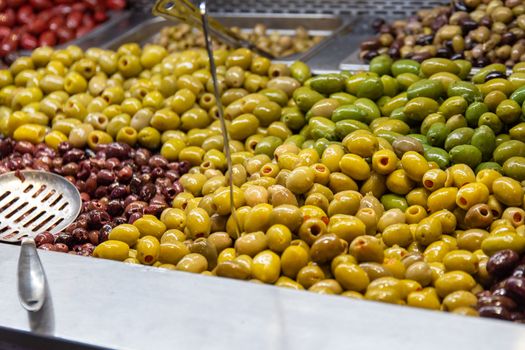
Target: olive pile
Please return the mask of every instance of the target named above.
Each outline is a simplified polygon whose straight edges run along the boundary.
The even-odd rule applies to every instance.
[[[521,257],[514,251],[506,249],[498,252],[491,257],[487,264],[487,270],[496,283],[490,289],[479,294],[479,298],[477,304],[478,309],[481,316],[509,320],[522,319],[525,306],[523,302],[525,299],[525,255]]]
[[[127,44],[115,52],[93,49],[84,52],[74,47],[65,50],[37,49],[31,58],[21,58],[0,75],[0,131],[22,144],[43,142],[61,154],[66,147],[81,147],[112,164],[107,151],[115,139],[130,149],[140,146],[161,154],[164,163],[189,165],[178,180],[185,192],[173,191],[171,205],[142,208],[108,231],[108,239],[95,246],[93,256],[139,264],[278,285],[293,288],[478,316],[478,302],[494,281],[489,270],[489,258],[508,248],[517,254],[525,253],[525,218],[523,181],[525,177],[525,140],[523,122],[525,94],[524,64],[517,64],[508,77],[499,64],[488,66],[467,81],[472,65],[466,60],[429,59],[421,63],[380,56],[372,60],[369,72],[326,74],[312,77],[308,66],[298,61],[289,66],[271,62],[244,49],[215,51],[221,96],[229,132],[233,166],[228,170],[205,51],[195,50],[169,54],[163,47]],[[168,169],[149,163],[153,156],[138,169],[152,177]],[[525,318],[521,304],[512,310],[511,320],[521,321]],[[232,175],[234,214],[230,205],[229,175]],[[99,185],[110,187],[104,174]]]
[[[304,27],[295,28],[295,35],[286,35],[275,32],[268,32],[264,24],[259,23],[254,26],[253,31],[247,32],[243,31],[238,27],[229,28],[237,35],[256,44],[256,46],[271,53],[276,57],[285,57],[294,54],[304,52],[321,41],[324,37],[310,35]],[[170,52],[176,52],[194,48],[204,48],[205,44],[204,37],[201,31],[197,31],[193,28],[185,23],[181,23],[174,26],[164,27],[154,41],[155,43],[164,47]],[[213,39],[213,45],[214,49],[227,49],[227,46]]]
[[[0,173],[29,169],[48,171],[64,176],[77,187],[81,195],[82,201],[81,213],[77,219],[62,232],[56,235],[46,232],[37,235],[35,239],[37,245],[40,249],[74,253],[80,255],[91,255],[96,245],[106,240],[110,230],[120,224],[133,222],[145,214],[159,215],[182,189],[178,181],[180,175],[189,171],[189,164],[182,162],[169,162],[161,155],[152,155],[146,148],[133,149],[125,144],[113,143],[99,146],[96,152],[74,148],[67,142],[60,143],[57,152],[45,144],[34,145],[26,141],[15,142],[10,139],[0,140]]]
[[[500,63],[510,66],[525,60],[525,4],[520,0],[454,0],[449,5],[421,11],[407,20],[397,21],[389,24],[377,19],[373,24],[374,29],[379,33],[375,38],[363,42],[361,46],[361,58],[368,62],[372,58],[380,54],[388,54],[394,58],[410,58],[421,61],[431,57],[439,57],[455,59],[466,59],[470,61],[477,67],[482,67],[492,63]]]

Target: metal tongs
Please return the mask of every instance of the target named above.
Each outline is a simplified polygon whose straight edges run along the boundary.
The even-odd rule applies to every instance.
[[[193,27],[203,27],[203,16],[200,8],[204,2],[201,2],[198,9],[190,0],[158,0],[153,8],[153,14],[171,20],[176,19],[186,23]],[[250,49],[257,54],[275,60],[275,56],[271,53],[258,47],[250,41],[244,39],[216,20],[206,14],[208,25],[208,33],[216,38],[220,41],[236,48],[243,47]]]

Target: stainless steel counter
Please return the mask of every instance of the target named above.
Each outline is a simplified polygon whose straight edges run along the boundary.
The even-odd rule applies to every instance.
[[[15,273],[19,247],[0,244],[0,284],[2,291],[0,302],[0,326],[25,331],[32,330],[36,333],[112,348],[125,349],[310,349],[350,348],[362,350],[373,349],[421,349],[430,350],[475,349],[495,349],[516,350],[525,349],[525,326],[501,321],[471,318],[371,302],[358,301],[335,296],[325,296],[225,279],[195,275],[92,258],[86,258],[51,252],[41,252],[41,259],[46,270],[52,302],[47,301],[44,311],[31,316],[21,308],[17,298]]]

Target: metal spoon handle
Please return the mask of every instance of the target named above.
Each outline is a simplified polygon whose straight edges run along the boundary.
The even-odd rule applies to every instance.
[[[212,77],[214,94],[216,99],[221,129],[224,141],[224,150],[227,162],[229,173],[228,179],[229,183],[230,201],[230,211],[236,225],[237,236],[240,236],[240,226],[236,214],[234,202],[233,177],[233,173],[231,155],[229,136],[224,117],[224,113],[220,94],[216,69],[216,65],[214,60],[210,32],[210,28],[208,18],[206,0],[202,0],[200,3],[199,8],[206,48],[210,65],[210,72]]]
[[[18,262],[18,294],[21,305],[28,311],[37,311],[41,309],[45,300],[45,277],[43,268],[36,248],[35,241],[31,238],[25,238],[21,244],[20,254]]]

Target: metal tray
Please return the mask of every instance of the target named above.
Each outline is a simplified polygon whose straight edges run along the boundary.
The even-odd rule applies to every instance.
[[[14,271],[20,247],[0,244],[0,284],[3,288],[0,306],[0,349],[54,349],[88,350],[65,341],[74,341],[112,349],[168,349],[257,350],[261,349],[284,350],[354,349],[363,350],[394,349],[455,350],[523,350],[525,346],[525,326],[511,322],[463,316],[409,307],[314,293],[217,277],[212,277],[140,265],[126,264],[109,260],[76,256],[54,252],[40,251],[39,255],[45,268],[50,292],[42,311],[28,313],[19,305]],[[21,338],[29,330],[43,337],[51,337],[62,345],[43,340]],[[6,336],[1,327],[10,328],[11,334]],[[20,337],[17,343],[13,337]]]
[[[360,48],[360,44],[364,41],[373,38],[377,35],[373,30],[371,26],[371,22],[374,21],[372,17],[367,16],[362,18],[357,22],[355,24],[355,29],[352,35],[347,36],[346,41],[347,47],[351,48],[347,57],[342,60],[339,66],[340,70],[351,70],[349,71],[363,70],[364,66],[366,69],[364,62],[359,58]],[[389,19],[387,17],[387,22]]]
[[[267,26],[269,32],[277,32],[281,34],[288,35],[293,34],[295,28],[301,26],[305,27],[310,35],[322,36],[325,37],[321,42],[304,52],[278,58],[279,61],[292,61],[300,59],[305,60],[312,56],[328,43],[334,37],[350,30],[350,21],[334,15],[322,15],[312,14],[306,15],[296,14],[292,15],[286,14],[274,14],[270,15],[264,14],[225,14],[219,13],[211,15],[224,25],[229,27],[236,26],[245,32],[250,32],[256,23],[261,23]],[[135,42],[141,45],[151,42],[164,26],[171,26],[177,23],[176,21],[169,21],[159,17],[142,20],[142,22],[130,27],[128,31],[103,45],[104,48],[111,49],[115,49],[124,43]]]

